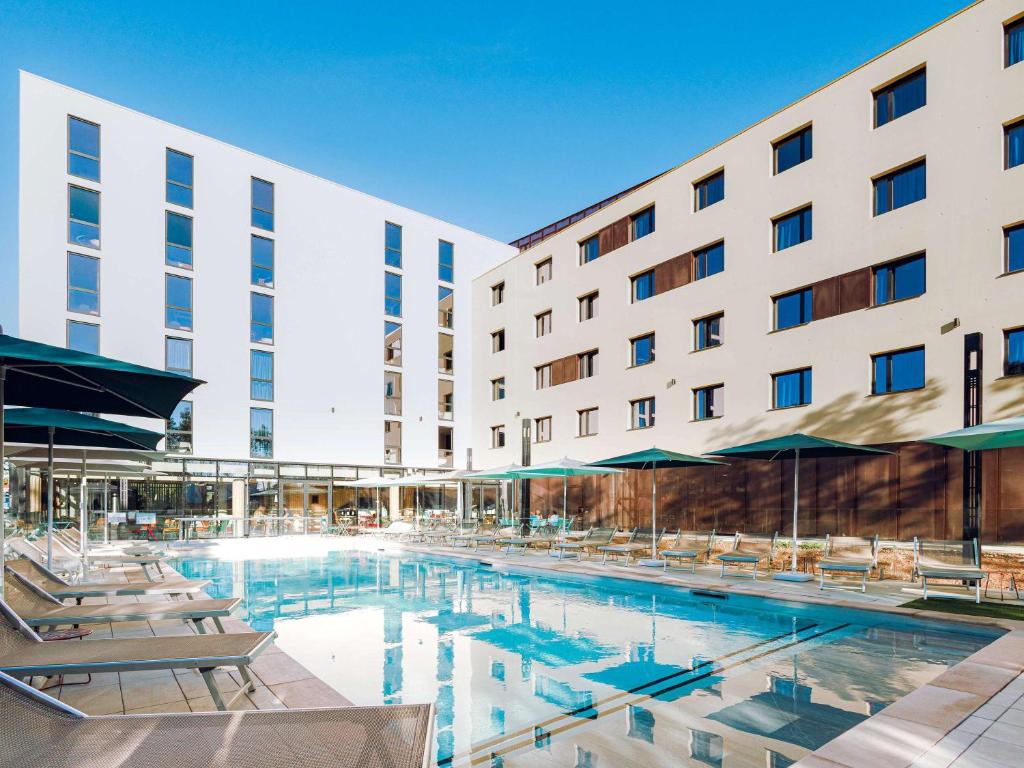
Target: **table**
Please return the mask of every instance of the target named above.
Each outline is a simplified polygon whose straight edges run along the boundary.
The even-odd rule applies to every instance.
[[[984,597],[988,598],[988,591],[992,576],[999,576],[999,600],[1003,601],[1004,586],[1008,576],[1009,584],[1009,589],[1013,590],[1017,600],[1020,600],[1020,595],[1014,572],[993,570],[992,571],[986,570],[986,574],[984,591]]]

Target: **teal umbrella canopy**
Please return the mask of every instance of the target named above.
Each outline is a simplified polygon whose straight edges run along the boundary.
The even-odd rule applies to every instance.
[[[857,456],[871,454],[891,454],[889,451],[837,441],[800,433],[794,433],[789,435],[711,451],[707,454],[718,456],[732,456],[745,458],[769,460],[793,458],[798,450],[801,458],[819,458]]]
[[[620,470],[604,467],[597,467],[579,460],[564,457],[564,458],[550,462],[523,467],[515,473],[520,477],[566,477],[617,474]]]
[[[135,450],[156,450],[164,434],[113,421],[70,411],[42,408],[8,408],[4,414],[4,437],[6,442],[36,445],[48,445],[50,438],[50,429],[54,429],[53,440],[55,445],[95,448],[105,448]]]
[[[945,433],[923,439],[922,442],[931,443],[968,451],[1018,447],[1024,446],[1024,416],[1017,416]]]
[[[714,459],[693,456],[653,447],[648,449],[610,458],[592,462],[591,466],[615,467],[625,469],[636,469],[640,470],[654,468],[677,468],[704,465],[723,465],[727,463]]]
[[[513,480],[519,477],[517,473],[523,469],[522,465],[514,464],[510,464],[502,467],[471,473],[466,476],[467,479],[484,479]]]

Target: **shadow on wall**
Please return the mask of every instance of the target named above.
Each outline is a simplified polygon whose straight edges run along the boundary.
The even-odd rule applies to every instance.
[[[998,401],[1006,400],[994,409],[988,409],[983,407],[986,421],[990,421],[1024,415],[1024,381],[1018,377],[1005,377],[996,380],[990,387],[988,393]]]

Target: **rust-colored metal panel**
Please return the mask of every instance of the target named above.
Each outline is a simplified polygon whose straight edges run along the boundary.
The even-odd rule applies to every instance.
[[[612,249],[620,248],[627,244],[629,240],[629,218],[625,217],[616,221],[611,225]]]
[[[602,256],[612,251],[616,246],[613,245],[612,225],[610,225],[598,231],[599,253]]]
[[[550,364],[552,369],[551,374],[551,382],[552,386],[563,384],[571,381],[575,381],[578,377],[578,362],[577,355],[573,354],[553,361]]]
[[[836,276],[813,284],[813,319],[818,320],[834,316],[840,313],[840,278]]]
[[[682,286],[690,282],[691,277],[693,254],[689,252],[678,256],[656,265],[654,269],[655,273],[655,294],[661,294]]]
[[[841,275],[839,279],[840,287],[839,312],[844,313],[859,310],[870,306],[871,292],[871,268],[864,268]]]

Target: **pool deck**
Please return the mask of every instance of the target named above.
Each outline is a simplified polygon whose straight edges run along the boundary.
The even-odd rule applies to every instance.
[[[1006,634],[933,680],[794,764],[802,768],[979,768],[987,766],[1018,768],[1024,764],[1024,622],[946,614],[898,607],[915,596],[904,591],[908,584],[897,581],[870,581],[866,595],[856,591],[820,591],[816,582],[783,582],[765,578],[721,578],[716,566],[698,566],[697,572],[603,565],[597,560],[556,559],[545,554],[505,555],[499,551],[401,544],[365,537],[360,539],[320,537],[298,541],[288,556],[318,556],[335,549],[359,548],[404,550],[433,556],[484,561],[497,568],[527,569],[551,573],[610,576],[630,580],[816,604],[874,610],[919,617],[992,626],[1007,630]],[[94,674],[91,684],[72,685],[76,677],[47,692],[90,715],[204,711],[215,709],[200,675],[196,671]],[[275,645],[251,665],[258,688],[235,704],[235,709],[269,709],[344,706],[350,702]],[[178,620],[92,625],[94,632],[85,642],[102,639],[187,634],[196,631]],[[225,694],[239,690],[237,672],[220,671],[217,675]],[[143,578],[138,569],[110,570],[103,577],[137,581]],[[249,631],[242,620],[224,619],[226,632]],[[202,554],[202,546],[176,548],[175,555]],[[138,600],[134,597],[110,598],[110,602]]]

